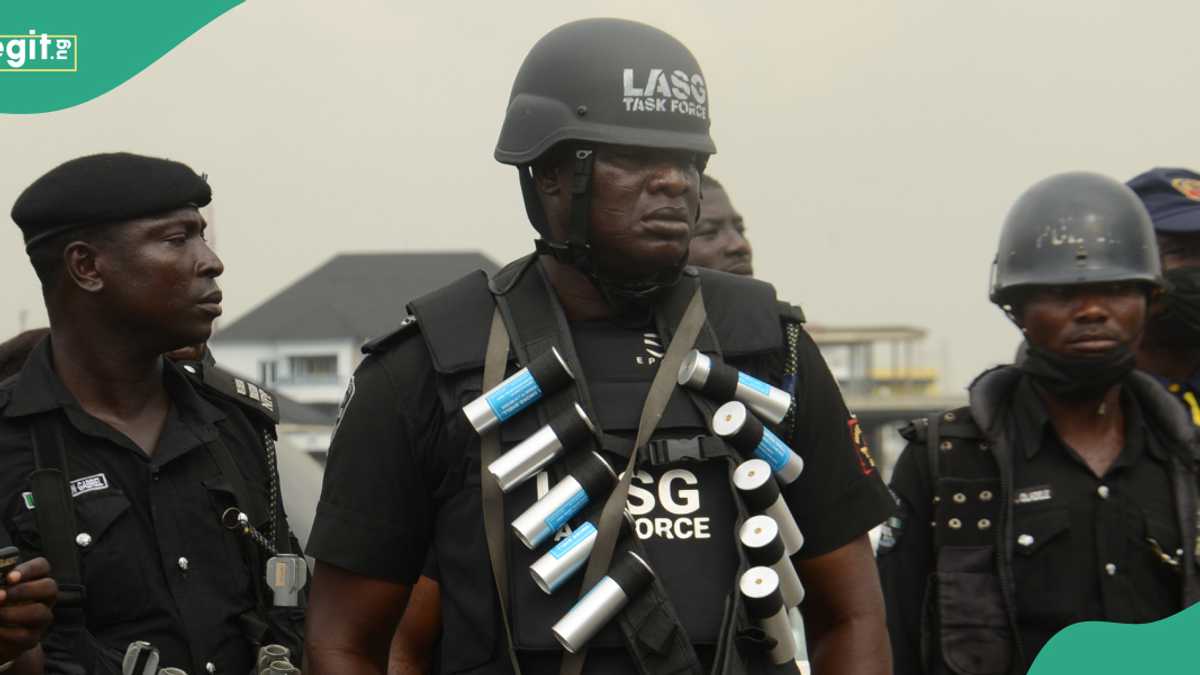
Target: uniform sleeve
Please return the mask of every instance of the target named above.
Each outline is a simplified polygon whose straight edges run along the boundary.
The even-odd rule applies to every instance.
[[[440,571],[437,558],[435,553],[431,547],[422,570],[421,575],[435,582],[440,582]]]
[[[894,470],[891,487],[898,505],[897,513],[884,525],[877,558],[885,601],[888,628],[892,646],[895,675],[921,675],[925,672],[921,650],[925,600],[930,578],[933,572],[930,489],[926,466],[924,443],[910,443],[900,457]]]
[[[810,558],[825,554],[844,546],[885,520],[892,512],[894,503],[882,481],[855,419],[849,413],[834,379],[810,336],[801,330],[798,354],[796,403],[797,409],[796,431],[791,444],[804,460],[805,466],[799,478],[791,484],[783,487],[783,493],[805,537],[805,544],[798,557]]]
[[[434,372],[422,341],[410,337],[386,354],[368,356],[355,373],[348,388],[330,448],[322,489],[307,552],[317,559],[361,575],[410,585],[416,581],[425,560],[433,514],[430,485],[436,484],[425,475],[423,458],[432,452],[442,417]]]

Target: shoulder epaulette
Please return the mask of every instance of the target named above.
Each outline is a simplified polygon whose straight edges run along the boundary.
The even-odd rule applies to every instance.
[[[189,362],[179,364],[191,380],[205,389],[239,405],[249,412],[253,413],[273,425],[279,422],[278,406],[272,393],[258,384],[235,375],[214,364],[198,362]]]
[[[897,431],[906,441],[917,443],[925,443],[928,436],[928,418],[921,418],[912,420]]]
[[[939,421],[939,434],[944,437],[967,439],[976,439],[983,438],[984,434],[975,421],[968,406],[943,412]]]
[[[969,407],[962,407],[942,412],[937,416],[938,428],[938,436],[962,439],[977,439],[985,437],[971,415]],[[912,420],[897,432],[909,442],[926,443],[928,439],[930,422],[930,418],[921,418]]]
[[[382,352],[402,338],[410,334],[414,334],[418,326],[418,322],[416,317],[412,315],[408,315],[402,320],[397,328],[391,332],[371,339],[367,341],[362,345],[361,349],[364,354],[372,354]]]
[[[802,324],[806,322],[805,314],[800,306],[791,304],[785,301],[779,301],[778,304],[780,315],[786,321]]]

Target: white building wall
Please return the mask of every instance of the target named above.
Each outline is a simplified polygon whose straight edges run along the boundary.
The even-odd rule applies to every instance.
[[[217,338],[209,343],[215,359],[226,369],[257,382],[262,381],[260,363],[275,362],[275,380],[262,382],[265,386],[302,403],[339,404],[351,375],[361,359],[360,347],[361,340],[354,338],[312,341],[280,341],[276,342],[224,341]],[[290,357],[337,356],[337,375],[317,378],[294,376],[290,369]]]

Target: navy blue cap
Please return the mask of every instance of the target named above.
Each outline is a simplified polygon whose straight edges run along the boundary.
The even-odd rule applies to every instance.
[[[1200,175],[1188,169],[1159,167],[1143,173],[1128,181],[1127,185],[1136,192],[1150,214],[1156,231],[1166,233],[1200,233]]]

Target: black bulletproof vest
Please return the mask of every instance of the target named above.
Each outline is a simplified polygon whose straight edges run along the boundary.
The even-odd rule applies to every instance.
[[[1015,368],[1002,366],[983,373],[971,386],[971,405],[914,422],[899,432],[908,440],[925,446],[934,487],[933,520],[936,567],[927,592],[922,631],[922,654],[930,674],[999,675],[1024,671],[1025,653],[1021,644],[1014,601],[1011,467],[1011,444],[1003,419],[1001,401],[1007,401],[1021,372]],[[1183,542],[1192,538],[1189,533],[1197,532],[1196,512],[1196,437],[1187,421],[1180,422],[1174,400],[1147,376],[1135,373],[1125,384],[1145,409],[1150,428],[1167,445],[1186,449],[1172,458],[1172,484]],[[1195,568],[1196,550],[1185,545],[1182,601],[1184,608],[1200,600],[1200,585]]]
[[[479,522],[479,443],[458,410],[480,395],[483,361],[494,300],[485,275],[480,271],[410,303],[410,310],[417,318],[439,376],[439,396],[452,424],[471,439],[459,492],[440,508],[433,535],[441,569],[445,636],[470,636],[477,646],[447,644],[444,666],[449,673],[505,661],[502,633],[482,529],[467,531],[465,523]],[[692,458],[676,459],[664,452],[641,458],[631,487],[630,504],[651,563],[669,593],[690,638],[705,659],[719,638],[726,598],[734,590],[739,561],[735,530],[740,518],[728,478],[735,462],[728,454],[705,461]],[[772,286],[758,281],[688,268],[681,290],[690,296],[692,284],[700,282],[709,319],[696,347],[779,386],[778,375],[753,368],[784,349],[779,309]],[[513,641],[523,661],[541,652],[556,665],[561,648],[549,629],[578,600],[583,570],[551,595],[544,594],[529,576],[529,566],[549,549],[553,541],[530,551],[508,532],[508,524],[562,477],[567,462],[561,460],[505,496],[505,520]],[[601,433],[598,448],[618,471],[625,465],[652,372],[644,384],[599,380],[567,397],[581,402]],[[721,443],[710,435],[706,419],[723,401],[707,402],[677,388],[649,445],[664,448],[666,439],[708,438],[692,445]],[[600,673],[596,668],[632,668],[614,621],[592,640],[587,670]],[[544,401],[500,426],[501,445],[506,451],[538,430],[549,418]],[[696,536],[698,520],[700,533],[724,545],[703,547],[712,557],[685,556],[687,540]],[[555,541],[603,505],[603,494],[559,532]],[[558,345],[576,374],[582,370],[574,344]],[[518,261],[498,274],[493,286],[510,279],[525,261]],[[542,275],[536,264],[524,270],[525,275]],[[520,367],[510,352],[509,375]],[[660,334],[661,345],[670,338]]]

